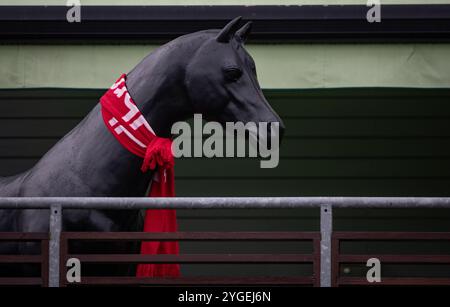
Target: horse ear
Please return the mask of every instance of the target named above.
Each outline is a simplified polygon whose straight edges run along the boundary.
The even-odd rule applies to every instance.
[[[220,32],[216,38],[217,41],[222,43],[226,43],[230,41],[230,40],[233,36],[238,28],[239,24],[240,21],[242,17],[240,16],[234,19],[227,24]]]
[[[247,22],[245,25],[236,32],[236,35],[238,39],[239,40],[243,43],[245,43],[251,31],[252,26],[252,22]]]

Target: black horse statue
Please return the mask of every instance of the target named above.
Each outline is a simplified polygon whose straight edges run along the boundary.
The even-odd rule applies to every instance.
[[[254,62],[243,46],[251,28],[251,22],[241,27],[239,17],[229,23],[221,30],[206,30],[182,36],[158,48],[143,59],[127,76],[126,84],[130,94],[141,112],[159,137],[170,137],[172,124],[190,117],[196,113],[202,113],[205,119],[221,122],[279,122],[280,135],[284,128],[280,119],[265,99],[258,83]],[[98,103],[89,114],[71,131],[46,153],[34,167],[23,173],[10,177],[0,179],[0,197],[50,196],[81,197],[87,196],[130,197],[144,196],[152,177],[152,172],[142,173],[141,168],[142,160],[123,147],[106,128],[101,115],[100,105]],[[141,231],[143,222],[141,211],[101,210],[65,210],[63,228],[70,231]],[[0,231],[47,232],[49,227],[49,210],[0,210]],[[31,244],[0,244],[0,254],[9,253],[27,254],[39,252],[39,245]],[[112,81],[119,76],[110,76]],[[100,245],[95,249],[105,248]]]

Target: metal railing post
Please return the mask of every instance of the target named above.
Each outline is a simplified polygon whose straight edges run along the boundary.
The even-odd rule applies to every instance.
[[[332,205],[321,205],[320,210],[320,221],[321,241],[320,245],[321,255],[321,260],[320,287],[331,287],[331,239],[333,224]]]
[[[61,205],[52,205],[50,208],[50,231],[49,254],[49,287],[59,287],[60,263],[60,239],[62,224],[62,210]]]

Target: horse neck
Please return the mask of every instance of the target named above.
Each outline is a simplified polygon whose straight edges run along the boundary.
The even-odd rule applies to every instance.
[[[183,38],[173,41],[161,47],[142,60],[127,76],[127,87],[131,96],[146,119],[155,132],[160,137],[170,137],[172,124],[178,121],[186,119],[193,114],[193,110],[188,98],[184,84],[185,69],[191,56],[195,51],[194,44],[180,44]]]
[[[34,179],[49,185],[48,189],[40,187],[41,191],[32,191],[27,194],[51,196],[143,196],[148,188],[152,175],[151,171],[145,174],[141,172],[142,158],[131,153],[120,144],[105,126],[101,113],[101,108],[99,103],[88,115],[85,119],[48,152],[31,171]],[[142,113],[159,137],[169,137],[172,123],[188,115],[187,99],[181,82],[183,78],[174,67],[165,74],[151,75],[152,69],[160,69],[151,62],[143,61],[129,75],[127,79],[127,86],[130,94]],[[139,67],[146,64],[148,67]]]

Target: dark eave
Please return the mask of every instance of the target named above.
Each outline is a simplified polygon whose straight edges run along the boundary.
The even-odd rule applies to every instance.
[[[222,27],[228,21],[237,16],[243,16],[244,20],[252,20],[254,24],[251,43],[293,43],[300,42],[323,43],[345,43],[450,42],[450,5],[382,5],[381,10],[381,23],[369,23],[366,19],[368,7],[361,5],[332,5],[328,6],[315,5],[311,6],[81,6],[81,23],[70,23],[66,21],[66,13],[69,8],[65,6],[0,6],[0,43],[60,43],[64,44],[79,43],[158,43],[165,42],[183,34],[205,29]]]

